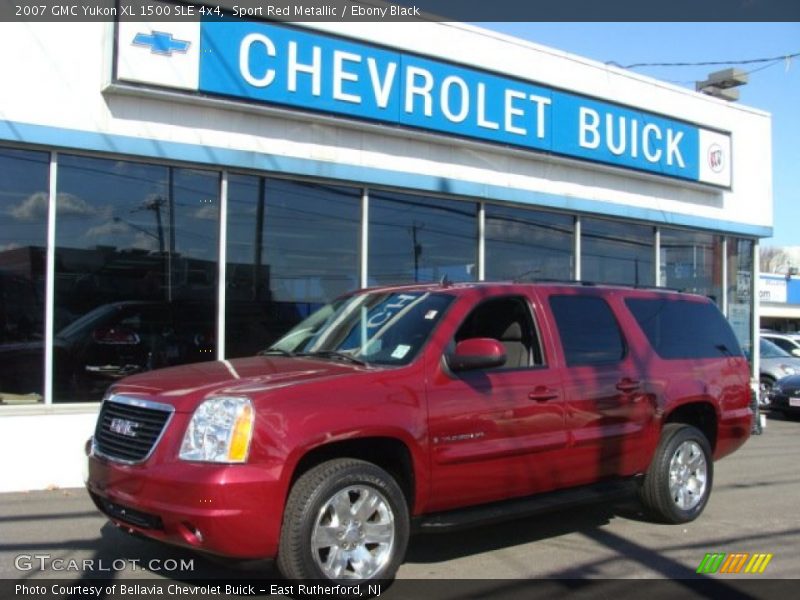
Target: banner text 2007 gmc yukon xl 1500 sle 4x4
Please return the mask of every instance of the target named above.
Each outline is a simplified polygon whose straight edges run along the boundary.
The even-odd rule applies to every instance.
[[[120,527],[171,543],[234,558],[276,557],[281,572],[290,579],[391,579],[402,561],[412,525],[436,528],[576,501],[621,483],[638,485],[643,504],[661,521],[679,523],[694,520],[706,506],[712,486],[713,461],[733,452],[748,439],[751,424],[749,370],[733,332],[714,304],[706,298],[673,292],[575,284],[480,284],[402,286],[364,290],[341,298],[319,310],[258,356],[177,367],[135,375],[116,383],[106,395],[90,447],[88,489],[98,508]]]

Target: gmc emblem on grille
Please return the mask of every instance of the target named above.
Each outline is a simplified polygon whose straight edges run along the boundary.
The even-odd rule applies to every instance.
[[[137,437],[137,431],[138,423],[129,420],[118,418],[113,418],[109,427],[110,431],[128,437]]]

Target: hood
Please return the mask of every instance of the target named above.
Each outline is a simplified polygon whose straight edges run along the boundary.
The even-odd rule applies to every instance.
[[[776,379],[782,378],[789,374],[784,371],[781,367],[784,365],[794,369],[796,373],[800,373],[800,358],[789,356],[784,357],[760,357],[760,367],[761,373],[771,376]]]
[[[113,386],[113,392],[136,395],[175,406],[177,411],[192,411],[207,396],[214,394],[248,395],[252,398],[283,387],[332,379],[357,372],[369,372],[375,369],[332,360],[263,356],[191,364],[146,372],[125,378]]]
[[[800,374],[796,375],[791,375],[781,378],[778,380],[782,388],[786,391],[792,390],[793,394],[796,390],[800,389]]]

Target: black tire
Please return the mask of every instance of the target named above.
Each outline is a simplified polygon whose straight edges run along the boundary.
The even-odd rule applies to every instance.
[[[709,442],[703,433],[696,428],[685,424],[671,423],[664,426],[655,455],[644,479],[640,492],[640,498],[653,517],[662,522],[677,524],[692,521],[700,515],[708,502],[713,482],[713,462]],[[700,481],[698,470],[693,477],[687,465],[687,473],[681,473],[674,483],[676,488],[683,491],[683,496],[672,496],[670,470],[674,458],[680,466],[677,454],[679,448],[684,450],[683,456],[697,456],[696,452],[700,450],[705,466],[704,484],[699,491],[696,484]],[[686,485],[681,485],[682,477],[688,480]]]
[[[404,494],[393,478],[384,470],[369,462],[353,459],[336,459],[318,465],[300,476],[291,489],[284,513],[277,560],[277,567],[287,579],[342,579],[368,581],[392,579],[404,558],[409,538],[409,512]],[[330,548],[315,549],[312,539],[315,534],[320,541],[326,531],[328,536],[336,535],[347,536],[333,541]],[[352,510],[370,497],[376,498],[377,508],[364,508],[371,513]],[[379,536],[391,536],[391,542],[371,543],[369,531],[382,532]],[[348,507],[350,520],[339,519],[340,507]],[[343,563],[345,567],[336,575],[336,566]],[[368,558],[359,564],[358,556]],[[333,503],[338,498],[343,504]]]

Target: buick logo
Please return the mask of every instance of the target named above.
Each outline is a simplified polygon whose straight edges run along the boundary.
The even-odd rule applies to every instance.
[[[723,169],[725,165],[724,162],[724,153],[721,147],[717,144],[713,144],[709,147],[708,156],[708,164],[712,171],[719,174]]]
[[[136,429],[138,428],[138,423],[129,420],[118,418],[112,418],[109,428],[111,432],[117,433],[117,434],[129,437],[136,437],[137,435]]]

